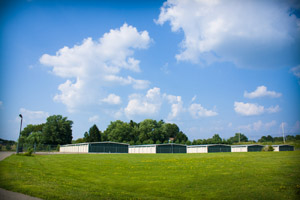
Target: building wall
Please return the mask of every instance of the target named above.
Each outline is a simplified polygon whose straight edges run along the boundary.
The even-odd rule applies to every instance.
[[[187,149],[187,153],[208,153],[207,148],[207,146],[199,147],[201,146],[188,146]]]
[[[147,154],[148,153],[156,153],[156,147],[154,146],[130,146],[129,149],[129,153],[143,153]]]
[[[128,153],[128,146],[127,144],[123,144],[107,142],[102,142],[104,143],[90,143],[89,146],[89,151],[87,152],[94,153]]]
[[[294,147],[289,145],[282,145],[284,146],[279,146],[279,151],[294,151]]]
[[[156,148],[156,153],[186,153],[186,149],[187,147],[183,145],[169,144],[165,144],[163,145],[157,145]]]
[[[248,152],[257,152],[262,151],[262,150],[264,146],[260,145],[250,145],[252,146],[248,146]]]
[[[247,152],[247,146],[232,146],[231,148],[231,152]]]
[[[275,148],[273,145],[274,151],[279,151],[279,146],[275,146]]]
[[[88,153],[88,144],[77,144],[79,145],[74,144],[72,145],[60,146],[60,152],[71,153]]]
[[[208,146],[208,153],[219,152],[231,152],[231,148],[230,146],[220,145],[216,145],[212,146]]]

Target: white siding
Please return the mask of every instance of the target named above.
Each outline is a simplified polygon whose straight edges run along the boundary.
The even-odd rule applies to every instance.
[[[231,152],[247,152],[248,150],[247,151],[247,146],[232,146],[231,148]]]
[[[60,148],[60,152],[71,153],[88,153],[88,149],[89,145],[87,144],[82,144],[78,145],[73,145],[61,146]]]
[[[279,146],[273,146],[274,150],[275,151],[279,151]]]
[[[187,146],[187,153],[208,153],[208,147],[206,146]]]
[[[129,153],[145,153],[143,154],[152,153],[156,153],[156,146],[129,146]]]

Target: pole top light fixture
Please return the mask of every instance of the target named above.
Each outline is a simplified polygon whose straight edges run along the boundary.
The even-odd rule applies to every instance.
[[[23,118],[22,114],[19,114],[19,117],[22,118]]]

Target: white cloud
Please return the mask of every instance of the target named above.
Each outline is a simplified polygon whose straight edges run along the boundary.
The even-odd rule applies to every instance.
[[[168,100],[169,104],[171,104],[171,111],[168,116],[168,120],[171,120],[179,116],[179,114],[185,111],[184,107],[183,106],[183,102],[181,96],[167,95],[165,93],[164,97]]]
[[[189,111],[193,118],[205,117],[209,117],[218,115],[218,113],[214,111],[210,110],[208,110],[205,108],[200,104],[198,104],[194,103],[190,105],[189,110]]]
[[[192,98],[191,102],[194,102],[196,100],[197,96],[196,95]]]
[[[105,87],[115,84],[120,85],[131,85],[135,89],[144,89],[148,87],[150,82],[146,80],[139,80],[135,79],[130,76],[125,77],[121,76],[122,70],[128,70],[134,72],[140,72],[139,61],[132,57],[135,49],[147,49],[151,40],[147,31],[138,32],[135,27],[125,24],[119,29],[111,30],[103,35],[99,40],[92,40],[92,38],[85,39],[82,43],[71,48],[67,47],[58,50],[55,55],[44,54],[40,59],[41,64],[52,67],[52,73],[60,77],[68,79],[58,87],[60,94],[55,95],[54,100],[65,104],[70,112],[75,111],[80,106],[97,104],[99,99],[103,99]]]
[[[24,108],[22,108],[19,110],[20,114],[22,114],[24,122],[28,124],[38,124],[45,123],[47,118],[49,117],[49,113],[48,112],[40,111],[34,111],[28,110]],[[17,118],[18,120],[20,119],[18,118]]]
[[[168,65],[170,64],[166,63],[159,69],[166,74],[169,74],[170,72]]]
[[[97,115],[95,115],[91,117],[87,120],[90,122],[91,122],[95,123],[99,121],[99,116]]]
[[[246,90],[244,93],[244,97],[247,98],[254,99],[252,98],[267,97],[277,98],[279,97],[283,94],[279,93],[278,93],[274,91],[268,91],[266,86],[258,86],[256,90],[252,92],[248,93]]]
[[[278,123],[274,120],[270,121],[271,122],[264,123],[260,120],[251,124],[238,126],[240,127],[237,128],[243,131],[251,132],[253,131],[257,132],[264,131],[268,131]]]
[[[298,78],[300,78],[300,65],[297,66],[292,68],[291,67],[291,72]]]
[[[272,106],[268,108],[263,108],[265,107],[257,104],[248,103],[238,102],[234,102],[234,108],[235,112],[241,115],[247,116],[260,115],[266,112],[271,113],[279,112],[280,108],[277,104],[275,107]]]
[[[298,78],[298,82],[300,85],[300,65],[297,66],[290,69],[292,70],[289,70]]]
[[[272,106],[266,109],[267,112],[271,113],[275,113],[280,111],[280,107],[278,105],[274,106],[276,107]]]
[[[115,105],[121,104],[122,100],[121,102],[121,97],[114,94],[109,94],[106,98],[102,99],[102,103],[103,102],[110,104]]]
[[[160,109],[162,102],[162,100],[160,92],[160,88],[155,87],[153,88],[148,90],[146,95],[144,96],[138,94],[134,94],[129,97],[129,101],[127,106],[124,110],[125,113],[127,117],[130,117],[136,115],[142,115],[151,116],[158,113]]]
[[[177,0],[169,0],[163,4],[157,23],[161,25],[169,21],[173,32],[182,30],[184,34],[184,39],[181,44],[181,52],[175,56],[177,60],[185,60],[197,63],[208,64],[215,61],[230,61],[241,67],[267,67],[286,66],[293,63],[299,64],[299,58],[297,48],[299,40],[300,24],[299,19],[292,13],[299,4],[295,1],[279,1],[257,0],[248,1],[232,0],[223,1],[217,0],[191,0],[187,1]]]

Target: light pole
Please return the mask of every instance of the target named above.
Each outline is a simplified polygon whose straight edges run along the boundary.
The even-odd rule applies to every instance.
[[[18,140],[16,153],[18,154],[19,152],[19,142],[21,141],[19,141],[21,133],[22,127],[22,123],[23,117],[20,113],[19,116],[21,118],[20,129],[19,136]]]

